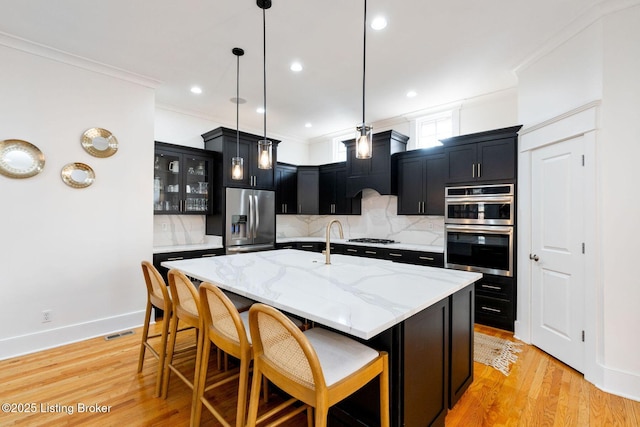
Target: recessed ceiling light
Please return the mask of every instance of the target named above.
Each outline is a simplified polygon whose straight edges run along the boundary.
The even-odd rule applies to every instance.
[[[305,122],[305,127],[307,128],[311,128],[312,126],[312,124],[308,122],[306,124]]]
[[[412,91],[407,92],[406,96],[410,98],[416,97],[417,95],[417,93],[415,91],[411,90]]]
[[[258,107],[256,110],[256,112],[260,114],[264,114],[265,113],[265,109],[262,107]]]
[[[202,89],[201,88],[197,86],[192,86],[194,87],[191,87],[190,91],[195,94],[200,94],[202,93]]]
[[[302,71],[303,68],[301,63],[299,62],[293,62],[290,67],[291,71],[298,72]]]
[[[379,17],[374,18],[372,22],[371,23],[371,28],[375,30],[380,30],[384,29],[387,25],[387,23],[386,19],[382,16],[377,16]]]

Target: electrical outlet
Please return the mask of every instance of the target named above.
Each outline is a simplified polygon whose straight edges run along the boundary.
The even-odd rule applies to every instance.
[[[42,312],[42,323],[52,322],[52,310],[45,310],[43,311]]]
[[[427,227],[429,231],[433,231],[434,227],[433,223],[431,222],[429,222],[427,226]]]
[[[162,231],[168,231],[168,223],[162,223]]]

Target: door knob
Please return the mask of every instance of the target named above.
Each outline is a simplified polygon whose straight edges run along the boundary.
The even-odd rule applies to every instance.
[[[535,261],[536,262],[540,261],[539,260],[539,257],[535,254],[530,254],[529,257],[530,259]]]

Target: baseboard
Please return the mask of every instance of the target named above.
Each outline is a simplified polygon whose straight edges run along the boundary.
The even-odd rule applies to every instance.
[[[635,373],[625,372],[601,366],[602,372],[601,382],[594,384],[603,391],[640,402],[640,375]]]
[[[144,320],[144,310],[102,319],[98,319],[87,322],[57,328],[35,333],[0,340],[0,360],[7,359],[89,339],[110,334],[116,332],[129,329],[136,328],[142,325]]]

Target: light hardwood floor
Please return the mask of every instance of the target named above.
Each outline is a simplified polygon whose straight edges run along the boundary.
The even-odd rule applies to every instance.
[[[0,403],[14,405],[13,409],[19,412],[0,411],[0,426],[71,426],[76,425],[99,426],[184,426],[189,424],[191,392],[176,376],[172,377],[168,400],[153,397],[157,361],[148,353],[142,374],[136,374],[140,335],[139,328],[134,334],[109,341],[99,338],[0,362]],[[446,418],[446,426],[640,426],[640,403],[602,392],[584,380],[580,374],[534,347],[524,346],[510,375],[506,376],[492,368],[476,363],[474,383]],[[231,420],[235,416],[235,388],[230,385],[217,397]],[[506,338],[510,338],[510,333],[477,325],[477,331]],[[303,414],[285,424],[290,427],[307,425]],[[219,425],[205,409],[202,425]],[[182,346],[190,344],[194,337],[188,333],[179,340]],[[190,357],[186,357],[183,365],[185,373],[194,368]],[[281,399],[272,393],[269,406],[277,404]],[[90,412],[97,408],[93,405],[107,412]]]

